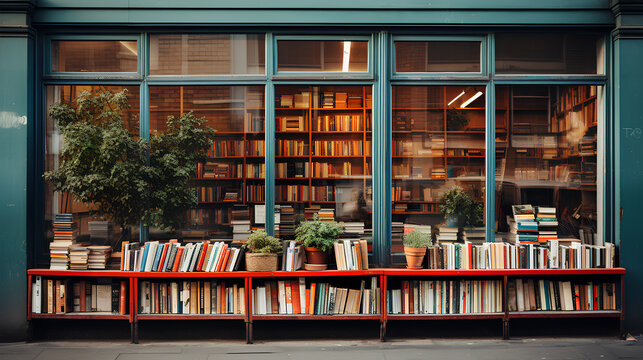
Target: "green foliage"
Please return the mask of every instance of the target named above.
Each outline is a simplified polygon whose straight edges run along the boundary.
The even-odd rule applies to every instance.
[[[466,128],[469,123],[469,118],[464,110],[460,109],[451,108],[447,110],[447,130],[453,131],[457,131]]]
[[[307,247],[311,247],[319,249],[324,252],[329,252],[333,249],[333,245],[337,240],[338,236],[344,233],[344,224],[340,222],[330,221],[321,221],[317,214],[315,214],[312,220],[302,221],[295,230],[295,240],[302,243]]]
[[[170,117],[167,123],[167,132],[160,135],[152,134],[149,140],[137,138],[124,127],[122,112],[129,107],[127,100],[127,89],[114,94],[108,91],[95,95],[83,91],[75,101],[75,109],[63,103],[50,106],[49,114],[59,127],[64,139],[58,169],[44,174],[44,178],[53,184],[55,191],[70,193],[76,201],[93,204],[95,213],[122,226],[137,225],[143,220],[146,224],[167,228],[178,226],[184,218],[186,210],[197,205],[197,199],[193,191],[187,187],[189,179],[196,170],[196,162],[204,158],[206,149],[211,145],[214,131],[203,125],[204,121],[189,113],[177,119]]]
[[[432,242],[431,234],[421,232],[417,230],[413,230],[403,236],[403,245],[407,247],[416,248],[424,248],[430,246]]]
[[[469,226],[475,226],[482,223],[483,205],[477,201],[460,187],[458,186],[454,186],[445,193],[442,199],[444,203],[441,207],[441,211],[445,218],[456,215],[461,223],[460,225]]]
[[[268,235],[263,229],[253,230],[246,243],[243,246],[245,250],[251,253],[259,253],[278,254],[282,252],[282,245],[281,241],[277,238]]]

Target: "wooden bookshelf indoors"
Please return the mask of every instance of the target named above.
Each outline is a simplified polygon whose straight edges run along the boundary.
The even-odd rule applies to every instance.
[[[537,318],[613,318],[618,323],[619,335],[623,334],[623,291],[625,268],[596,269],[537,269],[443,270],[376,269],[353,271],[328,270],[324,271],[226,272],[188,272],[62,271],[39,269],[28,270],[28,319],[31,327],[37,326],[38,322],[60,319],[75,320],[120,320],[129,322],[131,342],[138,343],[138,322],[168,320],[243,321],[245,325],[245,338],[248,343],[253,342],[253,322],[268,320],[367,320],[378,323],[381,341],[386,338],[386,326],[389,321],[408,320],[426,321],[496,319],[505,339],[509,338],[511,320]],[[37,285],[45,292],[35,291]]]
[[[370,249],[372,236],[372,122],[371,118],[372,104],[371,88],[367,86],[276,86],[275,91],[275,202],[280,210],[275,223],[275,234],[284,239],[293,237],[295,219],[308,218],[315,212],[322,217],[343,221],[348,229],[343,237],[367,239]]]

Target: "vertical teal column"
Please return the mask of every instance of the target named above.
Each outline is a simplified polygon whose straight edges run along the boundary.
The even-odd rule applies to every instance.
[[[272,81],[272,77],[274,73],[274,59],[273,46],[274,42],[272,33],[266,34],[266,68],[267,82],[265,90],[265,102],[264,106],[265,116],[265,120],[264,125],[265,129],[265,164],[266,168],[265,175],[265,215],[266,213],[265,226],[266,232],[271,235],[274,235],[275,182],[275,175],[274,171],[275,165],[275,112],[274,87]]]
[[[376,44],[375,57],[378,75],[373,89],[373,223],[373,251],[375,262],[381,266],[386,266],[390,264],[391,234],[391,186],[390,182],[391,166],[391,145],[390,94],[389,69],[390,65],[389,52],[389,33],[380,31]]]
[[[643,16],[643,0],[627,1],[612,1],[612,8],[616,16],[617,27],[613,34],[614,47],[612,77],[614,88],[613,95],[615,151],[615,192],[617,215],[616,233],[620,256],[620,265],[628,270],[625,280],[625,309],[626,331],[639,334],[643,330],[643,312],[640,307],[643,302],[643,248],[643,238],[641,228],[641,222],[643,198],[643,141],[643,112],[641,106],[643,98],[643,66],[641,66],[643,57]]]
[[[27,267],[27,201],[28,127],[34,127],[33,104],[33,43],[28,24],[29,2],[2,2],[0,4],[0,167],[0,233],[0,319],[0,341],[22,340],[26,337],[27,283],[26,273]]]

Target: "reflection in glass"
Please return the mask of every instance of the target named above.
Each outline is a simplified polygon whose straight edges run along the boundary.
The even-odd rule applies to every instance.
[[[213,75],[236,74],[265,74],[265,34],[160,34],[150,36],[150,75]]]
[[[52,72],[137,72],[137,41],[58,41],[52,41]]]
[[[552,208],[558,225],[549,236],[560,239],[579,239],[584,243],[602,245],[604,240],[598,237],[597,184],[598,126],[596,106],[598,88],[594,86],[530,86],[501,86],[497,88],[496,111],[496,218],[499,235],[510,241],[525,242],[510,231],[513,217],[511,205],[528,205]],[[540,233],[542,229],[539,224],[538,242],[546,244],[548,233]]]
[[[497,33],[495,37],[496,73],[516,74],[520,73],[531,74],[593,74],[602,73],[601,62],[602,35],[588,34],[518,33]]]
[[[278,59],[278,71],[345,72],[364,72],[368,71],[368,41],[310,41],[288,40],[279,40],[277,45]]]
[[[372,102],[371,88],[364,86],[278,86],[275,90],[276,153],[275,162],[275,201],[279,211],[274,230],[283,239],[293,238],[295,226],[303,219],[312,217],[316,212],[324,219],[334,218],[345,223],[347,232],[341,238],[366,239],[371,247],[372,231],[372,140],[371,116]]]
[[[102,234],[90,233],[89,222],[102,220],[91,216],[92,205],[74,201],[70,194],[55,192],[51,183],[45,181],[45,197],[44,201],[45,211],[45,237],[46,249],[50,248],[48,244],[53,240],[52,223],[56,214],[65,213],[71,213],[79,231],[77,241],[81,242],[95,238],[102,238]],[[120,91],[125,87],[128,91],[128,99],[130,108],[121,115],[125,126],[134,136],[139,136],[139,86],[65,85],[46,86],[47,108],[56,103],[63,103],[75,108],[74,99],[85,91],[94,94],[99,94],[105,91],[115,93]],[[47,115],[46,122],[45,153],[45,171],[50,171],[58,168],[60,152],[63,141],[62,135],[53,120]],[[120,239],[120,228],[115,227],[109,236],[110,240]],[[138,227],[132,227],[131,239],[138,239]]]
[[[184,113],[192,111],[196,117],[206,117],[206,124],[216,131],[214,143],[208,154],[207,161],[197,165],[197,173],[190,183],[196,191],[199,204],[197,208],[188,212],[188,219],[184,227],[169,233],[150,228],[150,239],[180,238],[184,240],[233,239],[246,240],[251,228],[264,228],[265,222],[264,183],[265,179],[264,86],[151,86],[150,91],[150,132],[161,132],[165,131],[165,121],[169,115],[179,116]]]
[[[396,72],[481,72],[481,43],[478,41],[395,41],[395,59]]]
[[[446,219],[441,210],[443,195],[458,186],[479,205],[477,210],[472,210],[475,226],[483,226],[482,219],[484,199],[485,167],[485,99],[483,86],[393,86],[393,135],[392,172],[392,252],[403,252],[402,240],[403,234],[414,229],[434,233],[439,242],[450,242],[464,238],[461,228],[465,219]],[[483,230],[476,240],[484,241]]]

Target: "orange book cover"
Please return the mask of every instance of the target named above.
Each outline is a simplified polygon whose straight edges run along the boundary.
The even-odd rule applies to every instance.
[[[305,314],[309,314],[310,306],[309,308],[310,300],[310,290],[308,287],[306,290],[306,295],[305,293],[306,298],[305,303]]]
[[[360,245],[359,241],[354,241],[353,244],[354,244],[354,248],[356,260],[357,260],[355,265],[357,270],[362,270],[362,265],[361,252]]]
[[[317,285],[316,283],[311,283],[309,295],[310,295],[309,306],[309,314],[314,315],[315,313],[315,296]]]
[[[159,263],[158,267],[157,267],[156,271],[162,271],[163,264],[169,247],[169,243],[167,243],[163,245],[163,249]]]
[[[219,253],[215,268],[215,271],[220,271],[221,267],[221,264],[223,260],[228,246],[227,244],[223,244]]]
[[[120,270],[123,271],[124,269],[124,263],[126,259],[125,258],[125,245],[129,243],[128,241],[123,241],[121,245],[121,259]]]
[[[181,259],[184,249],[183,247],[179,247],[176,255],[174,264],[172,270],[173,272],[177,272],[180,265]]]
[[[120,313],[121,315],[125,315],[127,313],[126,309],[127,301],[126,302],[127,296],[127,289],[126,282],[127,281],[123,280],[120,283]],[[81,299],[85,297],[83,296],[85,295],[81,296]]]
[[[202,268],[207,250],[210,245],[208,241],[204,242],[202,252],[201,250],[201,255],[199,259],[198,264],[196,268],[196,271],[201,271],[202,269]]]
[[[292,280],[291,282],[291,286],[293,310],[293,314],[301,314],[301,304],[300,295],[299,284],[298,280]]]
[[[217,267],[217,271],[224,271],[226,265],[229,259],[230,253],[231,252],[230,249],[226,249],[218,268]]]
[[[271,301],[272,308],[271,309],[272,314],[278,314],[279,312],[278,293],[278,289],[277,282],[272,282],[270,283]]]
[[[85,313],[86,309],[86,284],[85,280],[81,280],[80,283],[79,289],[80,305],[80,311]]]

